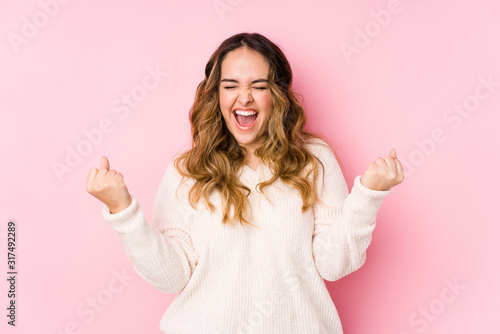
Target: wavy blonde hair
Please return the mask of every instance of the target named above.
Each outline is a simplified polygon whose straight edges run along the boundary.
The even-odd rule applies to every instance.
[[[303,214],[319,200],[316,190],[319,162],[324,170],[323,164],[308,149],[306,145],[309,140],[317,138],[327,141],[319,135],[305,130],[306,118],[304,110],[292,90],[292,71],[289,63],[280,48],[259,33],[240,33],[226,39],[211,56],[205,68],[205,77],[197,87],[194,103],[189,113],[192,135],[192,146],[190,150],[179,155],[173,164],[184,179],[189,177],[195,181],[189,192],[189,202],[194,209],[201,198],[211,213],[216,209],[208,198],[213,191],[219,191],[222,203],[222,223],[234,224],[235,220],[257,227],[247,219],[249,207],[248,196],[252,191],[237,178],[237,173],[244,165],[247,152],[238,143],[226,126],[219,104],[219,87],[221,76],[221,66],[226,54],[242,46],[258,52],[268,61],[270,67],[268,81],[272,95],[273,107],[262,139],[264,144],[255,150],[254,154],[270,167],[274,176],[269,180],[258,184],[259,191],[263,194],[263,188],[270,185],[279,178],[285,183],[299,191],[303,201],[302,210]],[[304,177],[306,168],[310,163],[311,168]],[[234,215],[229,217],[232,208],[234,208]]]

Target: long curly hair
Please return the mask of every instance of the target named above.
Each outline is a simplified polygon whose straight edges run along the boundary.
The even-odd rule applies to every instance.
[[[268,81],[273,103],[266,129],[263,135],[264,143],[253,152],[263,162],[268,165],[273,174],[272,178],[257,185],[261,194],[266,186],[270,185],[279,178],[286,184],[297,189],[300,193],[303,202],[302,209],[303,214],[317,202],[321,202],[316,191],[319,163],[324,170],[323,164],[308,149],[306,144],[310,139],[318,138],[328,142],[318,134],[304,130],[306,123],[305,111],[292,91],[292,71],[289,63],[280,48],[263,35],[256,33],[239,33],[224,40],[210,58],[205,68],[205,77],[197,87],[194,103],[189,113],[192,136],[192,148],[176,157],[174,165],[182,176],[183,182],[186,177],[195,180],[189,192],[189,201],[192,207],[196,209],[198,201],[202,198],[206,208],[213,212],[215,208],[208,198],[213,191],[219,191],[222,204],[222,223],[234,225],[235,221],[257,227],[247,219],[250,205],[247,197],[252,191],[237,178],[237,172],[244,167],[247,151],[240,146],[226,125],[219,104],[219,86],[221,78],[221,66],[226,54],[242,46],[258,52],[267,60],[270,66]],[[230,218],[231,208],[235,210]],[[308,164],[312,167],[307,170]]]

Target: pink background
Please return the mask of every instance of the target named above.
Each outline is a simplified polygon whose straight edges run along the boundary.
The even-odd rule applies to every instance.
[[[467,333],[500,333],[499,207],[499,177],[500,37],[500,1],[280,1],[247,0],[196,1],[70,1],[55,8],[56,0],[1,2],[0,6],[0,153],[0,245],[2,277],[0,281],[1,333],[159,333],[159,320],[175,295],[163,295],[135,274],[118,236],[101,217],[102,204],[84,190],[89,168],[99,166],[100,155],[107,155],[112,167],[123,173],[130,192],[137,197],[149,222],[159,181],[174,154],[189,146],[190,127],[187,115],[211,52],[226,38],[238,32],[260,32],[282,47],[294,70],[294,89],[303,95],[311,130],[320,132],[333,141],[346,168],[345,176],[350,190],[355,176],[363,174],[369,163],[395,149],[404,166],[406,179],[383,201],[366,264],[359,271],[327,285],[347,334]],[[6,234],[8,220],[16,220],[17,328],[7,327]],[[151,91],[140,88],[148,67],[168,73]],[[65,165],[69,150],[83,152],[67,171],[58,176],[52,165]],[[126,115],[122,95],[133,92],[140,101]],[[107,132],[90,144],[83,132],[94,133],[104,121]],[[452,107],[466,104],[462,117]],[[479,78],[496,82],[489,90]],[[358,48],[348,57],[341,48]],[[227,6],[223,14],[215,9],[216,4]],[[448,288],[447,282],[460,285],[455,291]]]

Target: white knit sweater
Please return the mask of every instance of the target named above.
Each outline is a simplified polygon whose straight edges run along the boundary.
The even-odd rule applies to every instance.
[[[152,226],[147,223],[137,199],[133,196],[131,205],[119,213],[111,214],[107,206],[102,207],[102,215],[117,232],[123,242],[126,253],[138,275],[162,292],[169,294],[177,294],[161,319],[160,328],[164,333],[178,334],[229,333],[290,334],[343,333],[338,314],[323,280],[334,281],[360,268],[366,260],[366,250],[370,243],[375,225],[377,212],[384,198],[392,190],[378,191],[367,188],[360,183],[361,174],[356,177],[350,195],[339,165],[330,147],[323,140],[315,140],[308,144],[313,154],[321,160],[325,168],[325,185],[321,183],[323,174],[321,165],[318,189],[320,197],[329,208],[317,204],[305,213],[301,212],[302,198],[297,190],[283,183],[280,179],[263,190],[271,203],[254,187],[260,182],[269,179],[271,175],[269,167],[261,163],[256,172],[246,165],[239,174],[240,180],[253,191],[249,196],[253,223],[260,228],[238,225],[232,226],[221,224],[220,195],[215,191],[210,199],[217,209],[213,214],[200,201],[196,210],[190,206],[187,196],[192,180],[185,182],[174,196],[181,177],[170,161],[158,190],[153,211]]]

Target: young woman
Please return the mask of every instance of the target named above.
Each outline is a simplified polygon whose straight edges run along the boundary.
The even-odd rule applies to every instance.
[[[158,190],[152,217],[152,226],[147,223],[137,199],[130,194],[123,180],[123,175],[110,167],[107,157],[102,156],[100,169],[92,168],[88,174],[87,191],[105,204],[102,210],[103,217],[117,231],[123,242],[125,251],[138,275],[162,292],[177,295],[161,319],[160,328],[164,333],[301,333],[342,333],[341,321],[323,280],[334,281],[358,269],[363,265],[374,228],[377,212],[391,188],[403,181],[402,167],[393,148],[386,158],[378,158],[369,165],[365,173],[356,177],[350,194],[334,151],[321,137],[304,130],[306,119],[303,109],[291,90],[292,72],[289,63],[279,47],[260,34],[240,33],[225,40],[212,55],[205,68],[205,78],[198,86],[194,103],[189,115],[192,127],[192,147],[189,151],[176,155],[167,168]]]

